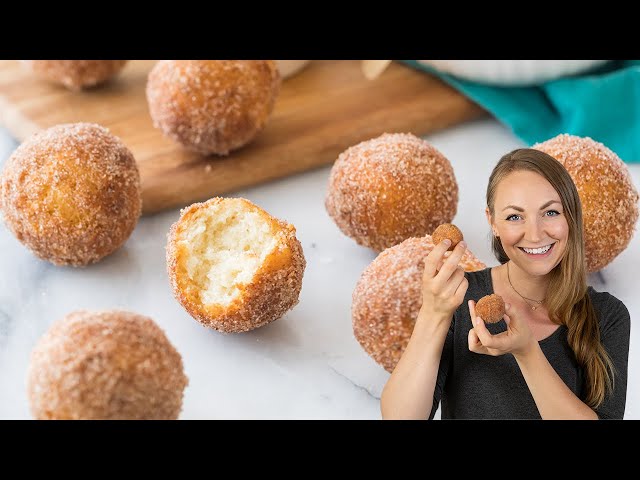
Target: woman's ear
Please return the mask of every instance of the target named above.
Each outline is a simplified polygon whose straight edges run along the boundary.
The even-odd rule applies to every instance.
[[[492,216],[488,207],[486,207],[485,210],[485,214],[489,225],[492,231],[493,236],[498,237],[498,234],[496,229],[494,225],[493,226],[493,221]]]

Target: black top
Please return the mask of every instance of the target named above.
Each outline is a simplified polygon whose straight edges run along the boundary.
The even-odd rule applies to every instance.
[[[540,415],[515,358],[510,354],[495,356],[474,353],[468,350],[468,333],[472,326],[467,300],[477,300],[486,295],[494,293],[490,267],[480,271],[465,274],[469,284],[464,302],[456,311],[445,341],[440,363],[430,418],[434,416],[442,397],[442,419],[541,419]],[[614,389],[595,412],[603,419],[622,419],[625,408],[627,384],[627,369],[630,333],[630,314],[622,302],[607,292],[599,292],[588,286],[588,292],[599,319],[601,340],[615,367]],[[541,349],[551,365],[568,387],[583,401],[586,394],[583,369],[577,365],[574,354],[567,342],[567,327],[561,326],[548,337],[539,342]],[[492,335],[506,330],[506,322],[502,320],[494,324],[486,324]]]

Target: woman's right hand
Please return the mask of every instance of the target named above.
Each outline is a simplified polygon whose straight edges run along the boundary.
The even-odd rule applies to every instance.
[[[445,255],[450,245],[450,240],[444,240],[431,251],[426,258],[422,284],[422,298],[421,316],[451,319],[455,310],[463,303],[468,286],[468,282],[466,278],[464,269],[458,265],[466,250],[466,243],[462,240],[447,257]]]

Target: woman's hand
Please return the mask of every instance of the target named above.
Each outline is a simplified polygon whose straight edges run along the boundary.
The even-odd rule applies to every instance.
[[[469,331],[468,340],[469,350],[473,352],[483,354],[495,356],[511,353],[516,356],[528,353],[535,344],[535,339],[526,321],[522,318],[521,313],[515,309],[509,303],[505,304],[505,309],[506,313],[504,319],[507,325],[507,330],[493,336],[488,330],[482,318],[476,315],[475,308],[475,302],[470,299],[468,303],[471,318],[473,323],[473,328]]]
[[[432,317],[451,320],[454,312],[462,303],[468,287],[464,269],[458,265],[466,250],[466,243],[461,241],[445,259],[445,255],[451,243],[449,240],[445,240],[433,248],[426,258],[422,284],[422,299],[421,316]]]

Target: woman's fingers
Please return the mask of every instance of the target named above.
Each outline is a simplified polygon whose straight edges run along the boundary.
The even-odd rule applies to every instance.
[[[470,351],[477,353],[489,354],[494,356],[501,355],[509,350],[510,339],[507,331],[494,335],[490,333],[481,317],[477,316],[475,310],[475,301],[469,299],[468,304],[473,326],[470,330],[468,338]],[[510,319],[505,315],[505,320],[509,326]]]
[[[493,337],[486,327],[484,322],[480,316],[474,317],[474,329],[482,345],[488,348],[495,348],[494,341]]]
[[[504,319],[509,327],[513,322],[513,327],[517,328],[519,323],[518,321],[519,317],[519,312],[509,303],[505,303],[505,312]]]
[[[473,328],[469,330],[468,337],[468,346],[470,351],[475,351],[475,349],[480,342],[479,341],[474,329]]]
[[[468,347],[471,352],[478,353],[488,353],[487,349],[483,346],[478,337],[474,329],[470,329],[468,336]]]
[[[463,268],[458,266],[450,278],[448,282],[445,286],[442,294],[448,297],[453,297],[458,288],[465,277],[465,272]]]
[[[425,262],[424,278],[432,278],[436,275],[436,271],[439,270],[439,266],[445,253],[448,249],[451,243],[449,239],[445,239],[437,245],[435,247],[426,257]]]
[[[454,293],[454,297],[458,305],[461,305],[464,300],[468,287],[468,282],[467,278],[463,275],[463,277],[455,292]]]
[[[474,329],[482,345],[497,352],[503,352],[507,350],[509,340],[507,331],[494,335],[491,334],[486,327],[485,322],[479,317],[475,317],[474,324]]]
[[[450,277],[455,270],[459,263],[466,250],[466,243],[462,240],[454,249],[451,253],[446,259],[443,263],[442,267],[438,275],[442,274],[446,278]]]
[[[442,290],[456,270],[460,261],[466,250],[466,246],[465,242],[460,242],[449,256],[443,263],[434,279],[437,284]]]
[[[471,321],[473,327],[473,319],[476,318],[475,306],[476,302],[473,300],[469,300],[468,303]]]

